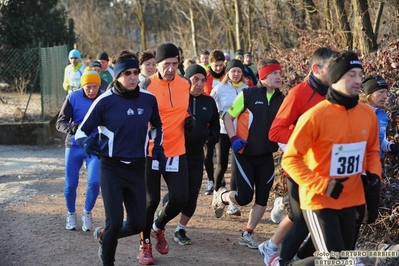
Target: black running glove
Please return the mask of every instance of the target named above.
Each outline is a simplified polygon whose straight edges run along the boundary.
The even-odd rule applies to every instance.
[[[335,199],[339,199],[338,198],[342,192],[344,186],[341,184],[350,178],[346,177],[345,178],[333,179],[330,181],[327,187],[326,193],[325,193],[326,195]]]
[[[166,171],[166,167],[167,159],[165,155],[164,156],[164,151],[163,147],[159,146],[154,146],[154,147],[152,151],[152,159],[158,161],[159,165],[158,171],[163,175],[164,175]]]
[[[379,182],[380,184],[380,178],[377,174],[371,173],[368,171],[366,171],[368,183],[369,186],[373,186],[378,184]]]
[[[399,152],[399,144],[396,144],[394,143],[390,145],[390,149],[392,154],[398,154]]]
[[[101,150],[100,146],[97,141],[93,138],[91,137],[87,137],[84,142],[83,148],[85,153],[88,157],[89,158],[91,158],[92,155],[97,156],[99,159],[99,155]]]
[[[185,121],[184,127],[185,129],[188,133],[192,133],[194,131],[195,127],[195,118],[192,116],[190,116],[186,118]]]

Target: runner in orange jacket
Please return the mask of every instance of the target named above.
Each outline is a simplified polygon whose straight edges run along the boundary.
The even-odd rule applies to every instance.
[[[140,249],[137,257],[140,264],[148,265],[154,263],[150,235],[154,236],[156,250],[161,254],[167,254],[170,249],[164,235],[166,224],[180,213],[185,205],[188,198],[188,172],[184,134],[185,130],[192,131],[195,126],[195,120],[189,113],[189,92],[191,85],[189,80],[177,74],[179,52],[177,47],[171,43],[163,43],[157,47],[155,59],[157,64],[157,72],[143,82],[142,88],[154,94],[158,102],[158,106],[163,128],[163,142],[162,144],[167,161],[167,168],[158,170],[157,160],[152,153],[148,155],[146,162],[146,185],[147,201],[146,222],[145,229],[141,234]],[[153,222],[153,218],[160,201],[161,181],[161,173],[168,187],[169,200],[162,208],[158,214],[157,218]],[[150,150],[152,150],[153,143],[150,141]]]
[[[378,124],[375,114],[369,107],[362,103],[358,103],[358,94],[361,87],[363,71],[361,63],[355,53],[350,51],[342,51],[332,56],[329,67],[329,77],[332,84],[325,100],[321,102],[300,117],[283,155],[282,166],[299,186],[299,195],[301,207],[314,244],[320,256],[330,258],[332,256],[323,256],[332,251],[351,250],[355,236],[356,206],[366,203],[361,175],[363,171],[367,173],[368,182],[372,185],[378,182],[382,172],[379,154]]]

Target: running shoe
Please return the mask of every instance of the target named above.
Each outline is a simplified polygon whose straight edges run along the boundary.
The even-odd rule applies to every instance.
[[[165,231],[165,229],[161,230],[158,230],[156,233],[152,228],[151,231],[151,235],[155,240],[156,242],[155,247],[157,251],[161,254],[167,254],[169,250],[169,247],[164,235]]]
[[[274,204],[274,206],[270,214],[270,217],[273,222],[279,224],[282,219],[282,218],[284,211],[283,197],[276,197]]]
[[[140,244],[139,252],[137,256],[137,257],[139,264],[146,265],[154,265],[155,261],[152,254],[152,244]]]
[[[205,192],[205,195],[211,195],[213,194],[214,182],[210,180],[211,181],[208,181]]]
[[[228,190],[224,187],[222,187],[215,193],[214,194],[212,203],[212,207],[216,217],[219,218],[223,215],[224,209],[226,206],[226,205],[222,200],[222,194]]]
[[[257,249],[259,245],[259,244],[256,240],[253,233],[249,233],[245,235],[243,232],[239,240],[239,245],[244,245],[252,249]]]
[[[277,248],[271,248],[269,244],[271,241],[272,240],[268,240],[258,245],[258,249],[260,253],[264,256],[264,262],[266,266],[269,266],[271,259],[279,255],[279,252]]]
[[[93,230],[93,225],[92,216],[91,212],[88,212],[84,210],[82,214],[82,222],[83,222],[82,226],[82,230],[84,231],[88,231]]]
[[[230,203],[227,209],[226,213],[229,215],[237,216],[241,216],[241,212],[238,207],[234,204]]]
[[[190,245],[191,243],[191,239],[186,236],[186,231],[183,229],[179,229],[181,230],[175,231],[174,236],[174,241],[181,245]]]
[[[66,219],[66,229],[69,230],[76,230],[77,228],[77,219],[76,212],[70,213],[68,212]]]
[[[98,227],[94,229],[93,236],[94,238],[98,244],[99,248],[98,249],[98,256],[101,262],[103,263],[102,254],[102,235],[104,231],[104,228]]]

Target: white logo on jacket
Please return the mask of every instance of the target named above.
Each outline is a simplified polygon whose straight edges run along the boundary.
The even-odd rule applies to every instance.
[[[133,115],[135,114],[133,110],[130,108],[127,110],[127,114],[128,116]]]

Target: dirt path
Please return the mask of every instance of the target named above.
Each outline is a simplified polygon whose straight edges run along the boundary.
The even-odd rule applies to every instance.
[[[63,193],[64,149],[62,145],[58,145],[42,147],[30,146],[0,146],[0,265],[4,266],[13,265],[23,266],[50,265],[101,265],[97,256],[97,245],[94,240],[91,232],[75,231],[69,231],[65,229],[65,217],[66,211]],[[206,180],[204,180],[198,203],[197,210],[187,228],[187,235],[192,239],[193,244],[189,246],[181,246],[173,242],[172,234],[177,224],[177,217],[167,225],[166,235],[171,251],[166,255],[160,255],[154,250],[156,265],[202,265],[263,265],[263,258],[258,251],[238,245],[238,239],[241,232],[245,227],[250,207],[242,207],[242,216],[233,218],[226,215],[219,219],[215,218],[210,209],[211,196],[203,195]],[[138,235],[120,240],[117,250],[115,265],[139,265],[136,258],[139,240]],[[271,237],[277,225],[271,223],[269,217],[272,199],[264,216],[256,230],[256,236],[259,242],[263,241]],[[82,168],[80,183],[78,190],[77,211],[79,215],[83,209],[86,175],[86,170]],[[95,226],[102,226],[104,222],[104,213],[101,195],[93,211]],[[162,196],[165,192],[165,185],[163,185]]]

